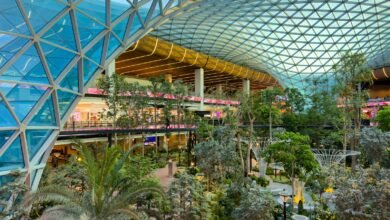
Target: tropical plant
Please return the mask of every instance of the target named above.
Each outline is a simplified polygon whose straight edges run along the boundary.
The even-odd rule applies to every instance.
[[[378,127],[383,131],[390,131],[390,107],[386,107],[383,109],[378,111],[378,112],[375,118],[375,121],[379,123],[379,125]]]
[[[337,105],[336,95],[326,89],[316,89],[314,93],[310,94],[308,97],[309,105],[305,115],[304,125],[307,125],[307,128],[303,128],[300,132],[306,134],[310,136],[314,145],[318,148],[323,143],[321,143],[324,139],[328,139],[332,132],[335,138],[337,133],[340,136],[337,131],[341,128],[341,124],[342,120],[340,108]],[[316,82],[318,87],[326,87],[326,84],[321,82]]]
[[[154,192],[161,195],[163,194],[161,190],[155,183],[134,185],[134,181],[133,176],[129,175],[126,170],[129,159],[129,152],[122,152],[118,147],[106,148],[100,152],[94,152],[89,148],[81,146],[80,149],[81,167],[84,171],[86,176],[86,188],[82,194],[76,192],[67,188],[56,185],[51,185],[40,188],[37,192],[32,193],[25,198],[25,205],[28,206],[34,203],[52,201],[55,205],[45,210],[40,218],[47,219],[56,219],[60,218],[73,219],[139,219],[139,213],[143,211],[147,212],[148,210],[135,210],[132,205],[136,200],[136,196],[142,193],[149,192]]]
[[[286,97],[285,106],[288,112],[297,113],[301,112],[304,110],[305,104],[306,103],[305,98],[301,92],[299,92],[299,90],[295,88],[287,88],[284,92]]]
[[[310,148],[308,136],[302,135],[297,133],[289,132],[278,135],[279,141],[271,145],[261,153],[269,160],[273,159],[276,162],[282,162],[287,175],[291,178],[299,177],[303,172],[309,172],[313,170],[318,167],[318,165]]]
[[[261,92],[257,92],[250,94],[241,94],[240,101],[241,99],[240,108],[239,106],[238,114],[242,121],[248,122],[248,128],[243,130],[244,135],[248,141],[247,145],[244,170],[244,175],[247,176],[250,171],[250,160],[254,143],[255,137],[254,122],[264,122],[269,124],[269,135],[272,140],[272,124],[274,124],[280,114],[278,109],[273,106],[275,99],[276,95],[280,93],[280,90],[274,88],[272,89],[268,89]]]
[[[102,116],[109,120],[113,123],[113,128],[116,129],[118,125],[118,118],[128,117],[127,109],[128,109],[126,100],[125,95],[127,91],[127,84],[123,76],[116,74],[112,74],[111,76],[106,74],[104,77],[100,78],[97,82],[97,87],[102,90],[104,95],[103,98],[108,108],[103,109]],[[117,135],[115,132],[115,145],[117,145]]]
[[[334,88],[336,92],[342,100],[343,129],[341,130],[344,132],[343,149],[346,150],[348,142],[351,150],[356,150],[359,144],[361,125],[361,110],[363,103],[368,99],[368,94],[363,89],[363,83],[371,82],[371,71],[367,66],[364,54],[347,52],[341,56],[340,60],[333,67],[336,74],[336,79],[337,83]],[[354,167],[356,163],[356,157],[352,156],[352,167]],[[348,136],[352,136],[349,140]]]
[[[347,169],[342,167],[334,167],[329,171],[328,180],[335,189],[334,195],[338,216],[343,219],[390,219],[390,202],[388,198],[390,197],[390,173],[388,169],[383,169],[377,164],[365,169],[360,166],[357,166],[355,172],[351,172],[351,169]]]
[[[207,219],[209,214],[208,203],[203,191],[203,185],[197,181],[194,176],[188,174],[184,172],[179,174],[177,178],[172,182],[168,191],[168,195],[171,201],[173,208],[173,215],[179,219],[185,220],[192,219]]]
[[[19,219],[27,216],[26,210],[20,206],[20,198],[30,189],[25,182],[25,174],[18,171],[16,171],[2,177],[2,180],[6,180],[7,183],[1,182],[0,189],[0,218],[13,220]]]
[[[207,141],[203,141],[197,144],[194,149],[197,160],[197,164],[200,169],[206,174],[207,180],[207,190],[210,190],[211,183],[215,180],[222,180],[227,178],[228,175],[231,178],[242,176],[240,173],[241,169],[236,166],[239,164],[239,159],[236,151],[234,142],[231,140],[234,138],[234,134],[232,130],[228,127],[218,127],[214,128],[212,135]]]
[[[252,184],[242,196],[241,195],[241,200],[238,207],[234,209],[232,215],[234,219],[253,220],[251,219],[262,220],[269,220],[274,219],[273,213],[276,205],[276,203],[271,193],[270,192],[261,190],[262,189],[256,185],[258,184]]]
[[[369,163],[374,164],[381,161],[386,156],[386,150],[389,145],[389,141],[385,135],[382,131],[376,128],[363,128],[361,132],[361,136],[360,141],[361,149],[364,153],[365,156]]]

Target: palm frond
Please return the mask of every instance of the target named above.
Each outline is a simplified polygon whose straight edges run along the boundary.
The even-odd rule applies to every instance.
[[[125,216],[129,218],[127,219],[133,219],[138,220],[140,219],[136,212],[133,210],[129,208],[124,208],[120,209],[116,209],[111,211],[107,213],[107,219],[116,219],[120,216]],[[124,218],[119,218],[122,219]]]
[[[67,205],[59,205],[52,207],[45,210],[42,215],[39,219],[45,220],[49,220],[54,219],[52,220],[63,219],[61,220],[70,219],[68,220],[74,219],[74,220],[78,219],[84,214],[85,214],[82,208],[80,207],[71,206]]]
[[[26,195],[23,201],[23,207],[28,207],[33,204],[31,203],[37,202],[50,201],[62,204],[71,204],[75,206],[79,206],[83,205],[81,204],[79,196],[75,193],[63,187],[55,185],[44,187],[35,192],[36,193],[31,193]]]

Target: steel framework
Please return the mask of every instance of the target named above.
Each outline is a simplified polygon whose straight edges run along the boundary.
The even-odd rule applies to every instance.
[[[112,60],[132,44],[157,26],[181,12],[186,11],[192,3],[185,0],[77,0],[2,0],[0,6],[0,185],[12,180],[8,173],[17,170],[26,173],[26,182],[31,184],[33,189],[37,188],[39,180],[53,144],[61,128],[80,99],[85,93],[88,86],[98,74],[103,71]]]
[[[331,77],[333,64],[339,60],[340,53],[348,51],[364,53],[367,57],[369,66],[373,68],[381,68],[390,65],[390,1],[386,0],[365,1],[355,0],[312,1],[262,0],[204,0],[197,8],[159,27],[150,34],[174,43],[211,56],[273,75],[283,86],[297,87],[307,92],[312,83],[320,80],[323,81]],[[329,80],[330,85],[333,80]]]
[[[312,149],[315,158],[322,168],[323,167],[329,167],[334,164],[338,164],[339,163],[348,156],[353,156],[358,155],[361,153],[357,151],[347,150],[346,151],[338,149]]]

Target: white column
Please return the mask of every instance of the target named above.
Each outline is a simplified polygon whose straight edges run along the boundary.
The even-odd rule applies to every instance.
[[[250,80],[246,79],[243,79],[243,94],[248,95],[250,95]]]
[[[195,95],[201,97],[201,105],[200,110],[203,110],[204,108],[204,72],[203,68],[200,68],[195,70]]]
[[[105,71],[108,76],[113,76],[111,75],[115,74],[116,70],[115,60],[111,61],[113,62],[110,62],[105,70]]]

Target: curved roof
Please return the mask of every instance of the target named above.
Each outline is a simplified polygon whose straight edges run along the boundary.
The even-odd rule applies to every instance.
[[[198,1],[197,7],[191,11],[183,14],[155,30],[152,35],[183,46],[227,61],[272,74],[283,86],[305,87],[307,79],[329,77],[332,72],[331,68],[333,64],[337,62],[341,52],[351,51],[365,53],[370,67],[376,68],[390,65],[390,0],[364,1],[351,0],[319,1],[226,0],[205,0]]]

